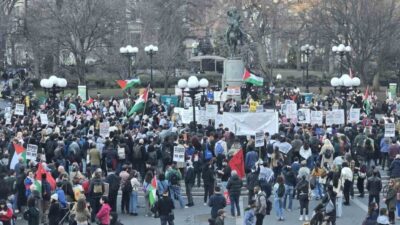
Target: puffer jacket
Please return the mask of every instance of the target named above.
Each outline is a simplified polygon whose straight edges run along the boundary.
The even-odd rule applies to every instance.
[[[237,176],[239,175],[234,175],[228,180],[227,187],[226,187],[229,192],[230,195],[235,196],[240,196],[242,185],[243,187],[243,183],[242,180]]]
[[[375,176],[371,177],[367,180],[367,190],[368,190],[370,195],[379,195],[382,188],[382,182],[380,178]]]
[[[400,176],[400,159],[395,159],[391,164],[389,170],[390,174],[389,172],[391,178],[399,178]]]

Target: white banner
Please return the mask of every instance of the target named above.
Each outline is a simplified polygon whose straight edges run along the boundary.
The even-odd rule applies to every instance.
[[[257,105],[256,108],[256,112],[263,112],[264,110],[264,109],[263,105]]]
[[[19,115],[23,116],[24,114],[25,105],[23,104],[16,104],[15,110],[14,113],[15,115]]]
[[[316,124],[320,126],[324,125],[323,124],[323,112],[321,111],[311,111],[310,116],[310,124],[314,126]]]
[[[329,126],[334,125],[332,124],[339,125],[344,124],[344,110],[342,109],[334,109],[336,110],[328,111],[326,113],[326,125]]]
[[[48,119],[47,114],[42,113],[41,112],[40,117],[41,124],[46,125],[48,124]]]
[[[218,105],[214,105],[208,104],[206,107],[206,118],[209,119],[215,119],[215,118],[218,113]]]
[[[175,146],[174,149],[173,157],[173,161],[180,162],[185,162],[185,149],[184,147],[180,145],[181,146]]]
[[[268,112],[256,113],[258,112],[252,113],[225,113],[218,117],[219,115],[216,118],[215,126],[218,128],[218,125],[221,123],[236,135],[255,135],[256,131],[260,131],[267,132],[271,135],[278,133],[278,126],[279,121],[277,112],[266,111]]]
[[[255,147],[263,147],[264,145],[264,132],[262,131],[258,132],[256,132],[255,135]]]
[[[108,122],[103,122],[101,123],[100,124],[100,136],[102,136],[104,138],[109,137],[109,127],[110,127]]]
[[[383,136],[388,137],[395,137],[395,124],[393,123],[385,123],[385,135]]]
[[[28,144],[26,151],[26,159],[32,160],[36,160],[37,158],[38,150],[38,146],[36,145]]]
[[[219,101],[225,102],[227,99],[227,94],[226,92],[218,91],[214,91],[214,101],[217,102],[221,102]]]
[[[358,123],[360,118],[360,108],[351,108],[349,112],[349,117],[348,121],[351,123]]]
[[[228,86],[227,89],[227,95],[234,96],[240,96],[241,94],[241,87],[239,86]]]
[[[311,118],[310,109],[299,109],[297,112],[297,122],[301,124],[310,124],[311,120]]]

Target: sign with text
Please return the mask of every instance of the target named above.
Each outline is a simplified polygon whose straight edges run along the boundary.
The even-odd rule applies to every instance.
[[[215,118],[218,113],[218,105],[214,105],[208,104],[206,107],[206,118],[209,119],[215,119]]]
[[[227,89],[227,95],[234,96],[240,96],[241,94],[241,87],[239,86],[228,86]]]
[[[86,101],[87,99],[87,87],[85,86],[78,86],[78,96],[80,96],[82,100],[82,101]]]
[[[38,147],[37,145],[29,144],[28,145],[26,151],[26,159],[32,160],[36,160],[37,158],[38,151]]]
[[[263,105],[258,105],[256,108],[256,112],[263,112],[264,110],[264,109]]]
[[[393,123],[385,123],[385,135],[383,136],[388,137],[395,137],[395,124]]]
[[[40,117],[41,124],[46,125],[48,124],[48,119],[47,114],[42,113],[41,112]]]
[[[249,105],[241,105],[241,111],[242,113],[246,113],[249,112]]]
[[[311,121],[310,109],[299,109],[297,112],[297,122],[301,124],[309,124]]]
[[[180,145],[181,146],[175,146],[174,149],[173,157],[173,161],[180,162],[185,162],[185,147],[184,147]]]
[[[318,124],[316,125],[322,126],[323,124],[323,112],[321,111],[311,111],[310,116],[310,124],[313,125]]]
[[[264,132],[262,131],[258,132],[256,132],[255,135],[255,147],[263,147],[264,145]]]
[[[360,108],[351,108],[349,112],[349,122],[352,123],[358,123],[360,118]]]
[[[108,122],[103,122],[101,123],[100,124],[100,136],[102,136],[104,138],[109,137],[109,128],[110,126]]]
[[[334,125],[332,124],[339,125],[344,124],[344,110],[342,109],[335,109],[337,110],[327,111],[326,114],[326,125],[329,126]]]
[[[23,116],[24,114],[25,105],[23,104],[16,104],[15,110],[14,113],[15,115],[19,115]]]

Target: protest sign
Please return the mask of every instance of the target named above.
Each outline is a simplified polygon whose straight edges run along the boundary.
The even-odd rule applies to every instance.
[[[227,94],[226,92],[218,91],[214,91],[214,96],[213,94],[214,100],[215,102],[219,102],[221,101],[223,102],[227,100]]]
[[[32,160],[36,160],[37,158],[38,151],[38,147],[37,145],[29,144],[28,145],[26,151],[26,159]]]
[[[208,104],[206,107],[206,118],[209,119],[215,119],[215,117],[218,113],[218,105],[214,105]]]
[[[79,85],[78,88],[78,96],[80,96],[82,100],[82,101],[86,101],[87,99],[87,87],[82,85]]]
[[[41,112],[40,117],[41,124],[47,125],[48,123],[48,119],[47,114],[42,113]]]
[[[23,116],[24,114],[25,105],[23,104],[16,104],[15,110],[14,113],[15,115],[19,115]]]
[[[310,109],[299,109],[297,112],[297,122],[301,124],[307,124],[305,123],[309,124],[311,121]]]
[[[192,109],[193,108],[188,108],[190,109],[184,109],[181,111],[181,115],[182,123],[184,124],[188,124],[193,120]]]
[[[174,146],[173,159],[173,161],[180,162],[185,162],[185,147],[181,145],[177,146]]]
[[[298,120],[297,119],[297,104],[289,103],[291,104],[286,104],[286,111],[285,113],[287,118],[294,119]]]
[[[336,110],[328,111],[326,113],[326,125],[329,126],[334,125],[332,124],[339,125],[344,124],[344,110],[342,109],[334,109]]]
[[[249,105],[241,105],[241,111],[242,113],[246,113],[249,112]]]
[[[347,122],[354,123],[358,123],[360,118],[360,108],[351,108],[349,112],[349,121]]]
[[[7,125],[11,124],[11,120],[12,116],[11,113],[6,113],[5,115],[6,123]]]
[[[313,125],[318,124],[316,125],[322,126],[323,124],[323,115],[322,111],[311,111],[310,116],[311,114],[310,119],[310,124]]]
[[[395,137],[395,124],[393,123],[385,123],[385,132],[384,136],[387,137]]]
[[[110,127],[108,122],[103,122],[101,123],[100,124],[100,136],[102,136],[104,138],[109,137],[109,127]]]
[[[227,95],[234,96],[240,96],[241,94],[241,90],[240,86],[228,86],[227,89]]]
[[[262,131],[258,132],[256,132],[255,135],[255,147],[263,147],[264,145],[264,132]]]

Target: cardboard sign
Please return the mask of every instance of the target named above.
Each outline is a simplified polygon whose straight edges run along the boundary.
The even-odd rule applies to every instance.
[[[38,151],[38,147],[37,145],[29,144],[28,145],[26,151],[26,159],[32,160],[36,160],[37,158]]]
[[[240,96],[241,94],[241,87],[239,86],[231,86],[227,87],[227,95],[234,96]]]
[[[249,112],[249,105],[241,105],[241,112],[244,113]]]
[[[19,115],[23,116],[24,114],[25,105],[23,104],[16,104],[15,110],[14,113],[15,115]]]
[[[313,125],[318,124],[316,125],[322,126],[323,124],[323,112],[321,111],[311,111],[310,116],[310,124]]]
[[[174,146],[173,161],[180,162],[185,162],[185,149],[184,147],[180,145],[181,146]]]
[[[327,111],[326,114],[326,125],[329,126],[334,125],[332,124],[339,125],[344,124],[344,110],[342,109],[335,109],[337,110]]]
[[[360,108],[351,108],[349,112],[349,118],[348,122],[353,123],[358,123],[360,118]]]
[[[299,109],[297,112],[297,122],[301,124],[310,124],[311,120],[310,109]]]
[[[206,118],[209,119],[215,119],[215,118],[218,113],[218,105],[214,105],[208,104],[206,107]]]
[[[264,145],[264,132],[262,131],[258,132],[256,132],[255,135],[255,147],[263,147]]]
[[[47,114],[42,113],[41,112],[40,117],[41,124],[47,125],[48,123],[48,119]]]
[[[104,138],[109,137],[109,128],[110,126],[108,122],[102,122],[104,123],[100,123],[100,136],[102,136]]]
[[[395,137],[395,124],[393,123],[385,123],[385,135],[383,136],[388,137]]]

